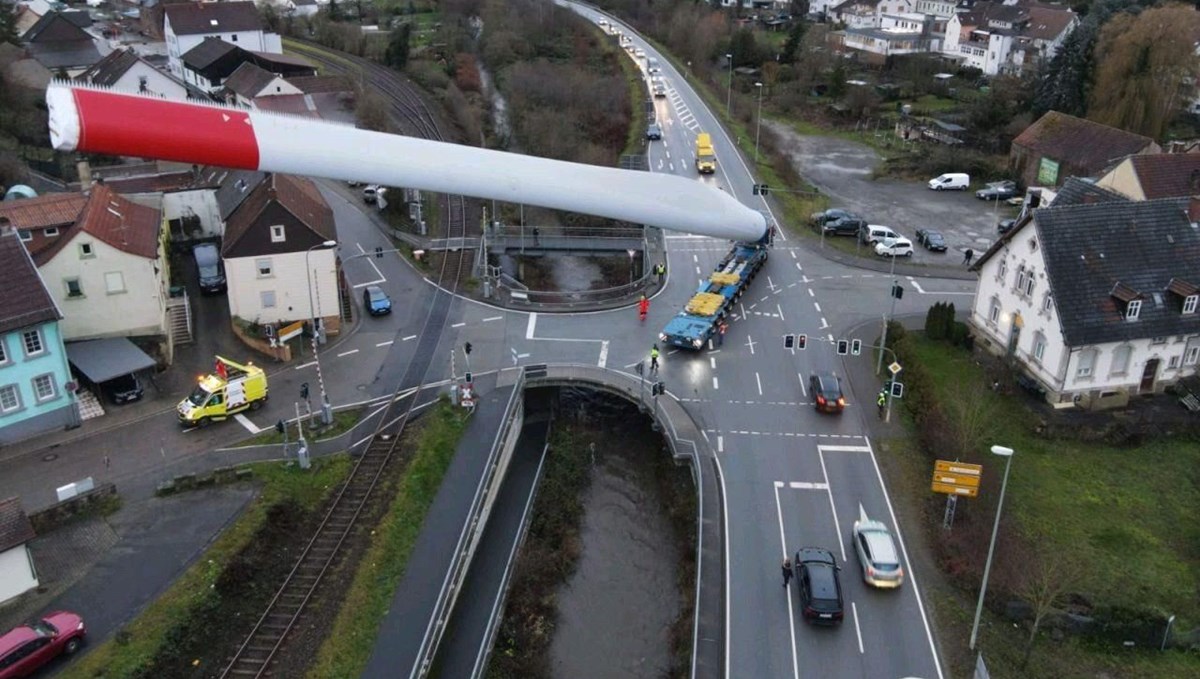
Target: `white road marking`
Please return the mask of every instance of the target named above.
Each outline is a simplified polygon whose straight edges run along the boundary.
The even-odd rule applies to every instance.
[[[394,343],[394,340],[389,340],[387,341],[378,343],[374,346],[379,347],[388,346]]]
[[[802,394],[806,399],[807,397],[806,388],[802,374],[798,372],[797,375],[799,381]]]
[[[695,269],[697,274],[699,275],[702,273],[701,268],[702,267],[696,266]]]
[[[386,282],[386,279],[378,279],[370,281],[364,283],[356,284],[351,287],[354,289],[358,289],[366,287],[372,285],[378,285]]]
[[[825,317],[821,317],[821,325],[819,329],[825,329],[829,327],[829,325]],[[830,335],[830,339],[832,340],[832,335]]]
[[[531,355],[528,353],[518,353],[520,354],[515,354],[516,358],[520,359],[527,358]]]
[[[751,355],[754,355],[754,343],[751,337],[748,334],[746,343],[749,348]]]
[[[823,445],[819,447],[821,451],[836,452],[871,452],[871,449],[867,446],[841,446],[833,445],[831,446]]]
[[[798,262],[795,263],[797,270],[802,271],[802,268],[800,263]],[[808,282],[806,279],[804,282]]]
[[[723,436],[719,435],[717,437],[717,444],[718,452],[724,452]]]
[[[418,336],[414,335],[409,335],[411,336],[406,336],[402,338],[402,341],[409,341],[416,338]]]
[[[371,259],[372,258],[363,258],[374,270],[378,279],[370,283],[362,284],[354,286],[356,288],[362,287],[366,285],[381,283],[386,282],[386,278]],[[361,254],[366,254],[366,251],[360,243],[355,243]]]
[[[342,352],[337,353],[337,357],[342,357],[353,354],[358,353],[360,349],[353,349]]]
[[[609,348],[609,341],[607,340],[602,341],[601,349],[598,362],[598,367],[605,368],[607,360]]]
[[[698,263],[698,255],[694,254],[693,255],[693,261],[694,263]]]
[[[852,615],[854,622],[860,654],[865,654],[863,644],[861,631],[857,614],[856,604],[852,601]]]
[[[765,301],[770,298],[768,297],[770,296],[764,296],[760,299],[760,303],[761,301]]]
[[[537,312],[530,313],[530,314],[527,326],[526,339],[533,339],[534,333],[536,328],[537,318]]]
[[[828,341],[832,343],[833,341],[834,343],[834,337],[831,333],[828,336]],[[822,327],[823,330],[825,328],[824,327],[828,327],[827,325]],[[824,321],[824,318],[821,320]]]
[[[815,292],[813,288],[808,288],[807,290],[810,296],[811,297],[815,297]]]
[[[772,290],[774,292],[776,289],[776,287],[769,275],[767,278],[768,282],[768,289]]]
[[[492,322],[494,321],[503,320],[503,316],[493,316],[495,317],[490,317],[482,319],[482,322]]]
[[[300,365],[295,366],[295,370],[300,370],[304,368],[316,365],[317,361],[314,360]]]
[[[715,370],[716,368],[715,357],[710,357],[710,367]]]
[[[795,635],[794,613],[793,608],[792,597],[789,589],[786,594],[786,598],[788,605],[788,617],[792,657],[793,671],[793,676],[798,678],[798,664]],[[786,560],[788,553],[787,542],[784,530],[782,510],[779,495],[779,484],[775,484],[774,491],[782,553]]]
[[[712,381],[714,390],[719,389],[718,378],[715,376],[713,376]]]
[[[831,488],[828,487],[829,483],[829,478],[823,456],[823,450],[824,446],[818,445],[818,453],[823,475],[827,488],[826,488],[835,525],[835,529],[836,533],[839,537],[839,547],[843,562],[846,562],[846,557],[844,543],[840,537],[842,534],[834,500]]]
[[[760,376],[757,371],[755,374],[758,391],[761,397],[763,393]]]
[[[797,254],[795,250],[790,250],[790,253],[793,258],[793,259],[797,259]]]
[[[786,322],[783,315],[781,307],[778,302],[777,304],[777,310],[779,318],[781,321]]]
[[[788,486],[793,489],[818,490],[827,490],[827,484],[812,482],[790,482]]]
[[[464,326],[467,324],[464,322],[460,322],[458,323],[452,324],[451,328],[459,328]]]
[[[816,311],[821,314],[821,308],[819,303],[815,302],[814,301],[814,306]]]
[[[244,427],[252,434],[257,434],[263,430],[258,427],[246,417],[243,414],[239,413],[234,415],[234,419]]]

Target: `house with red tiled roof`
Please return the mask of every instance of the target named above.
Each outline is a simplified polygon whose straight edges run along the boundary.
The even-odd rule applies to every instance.
[[[67,341],[116,337],[139,338],[167,338],[169,334],[167,309],[170,272],[166,247],[168,231],[162,210],[135,203],[119,195],[103,184],[94,184],[87,193],[86,201],[75,222],[52,241],[32,253],[47,288],[63,312],[63,334]]]
[[[1136,155],[1125,158],[1097,180],[1097,185],[1118,192],[1133,200],[1152,200],[1162,198],[1200,197],[1200,153],[1172,153],[1170,154]]]
[[[279,34],[264,32],[264,24],[254,2],[198,2],[192,3],[169,4],[165,8],[164,35],[168,50],[170,69],[175,78],[186,80],[182,56],[210,37],[216,38],[246,50],[282,54],[282,44]]]
[[[14,230],[29,252],[35,254],[50,247],[76,222],[87,201],[87,196],[81,193],[50,193],[35,197],[0,202],[0,219],[5,219]]]
[[[333,334],[340,330],[339,267],[336,249],[321,246],[337,238],[333,212],[314,183],[307,178],[271,173],[251,188],[227,217],[221,254],[225,264],[230,312],[233,317],[261,324],[285,325],[294,321],[321,318],[327,332]]]
[[[18,496],[0,500],[0,604],[16,597],[25,592],[37,587],[39,582],[31,553],[27,545],[36,535],[32,525],[22,507]]]
[[[1106,125],[1051,110],[1025,129],[1012,143],[1009,161],[1010,169],[1020,183],[1026,186],[1059,186],[1069,177],[1096,177],[1126,156],[1161,153],[1161,148],[1153,139]]]

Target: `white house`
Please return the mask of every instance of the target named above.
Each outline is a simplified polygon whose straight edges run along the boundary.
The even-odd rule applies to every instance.
[[[17,497],[0,500],[0,604],[38,586],[39,582],[32,555],[27,544],[36,534]]]
[[[254,107],[254,98],[264,96],[303,95],[302,90],[282,77],[264,69],[253,63],[244,62],[224,81],[227,102],[246,107]]]
[[[205,2],[201,3],[169,4],[165,6],[164,34],[167,45],[170,69],[173,75],[180,79],[184,79],[182,55],[198,45],[207,37],[213,37],[250,51],[274,53],[282,53],[282,44],[279,34],[265,32],[254,2]]]
[[[961,59],[965,65],[977,68],[989,75],[1016,71],[1052,57],[1068,35],[1078,24],[1078,17],[1070,9],[1028,4],[1007,4],[982,1],[974,4],[969,11],[951,15],[946,22],[942,53]]]
[[[126,48],[113,51],[74,79],[78,81],[130,92],[136,92],[170,99],[183,100],[187,98],[187,88],[183,82],[157,69],[139,56],[131,49]]]
[[[1009,356],[1046,391],[1047,400],[1058,406],[1104,407],[1123,404],[1131,395],[1159,392],[1182,377],[1196,373],[1200,355],[1200,233],[1200,201],[1185,198],[1135,201],[1073,178],[1064,185],[1049,208],[1031,210],[972,267],[981,275],[969,321],[980,345],[994,354]]]
[[[242,176],[231,180],[245,182],[246,188],[241,200],[226,221],[222,252],[225,265],[231,316],[245,321],[279,325],[319,317],[329,333],[337,333],[340,328],[339,273],[336,249],[322,247],[323,242],[336,240],[336,230],[332,211],[313,182],[305,178],[286,175],[269,174],[253,187]]]
[[[54,237],[53,241],[31,253],[48,290],[64,314],[61,326],[65,341],[118,337],[168,337],[167,316],[169,261],[165,254],[167,229],[160,210],[137,204],[115,193],[103,184],[96,184],[90,190],[87,201],[74,224]]]

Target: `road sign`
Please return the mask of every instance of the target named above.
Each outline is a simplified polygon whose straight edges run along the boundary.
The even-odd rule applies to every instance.
[[[298,335],[302,332],[304,325],[304,321],[297,321],[278,330],[278,338],[281,342],[285,342]]]
[[[902,366],[897,362],[892,362],[888,367],[889,371],[894,375],[897,375],[902,370]]]
[[[936,460],[932,480],[932,492],[960,496],[977,497],[983,465],[942,460]]]

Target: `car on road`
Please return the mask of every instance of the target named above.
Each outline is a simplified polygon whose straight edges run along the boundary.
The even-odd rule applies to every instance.
[[[370,285],[365,288],[363,293],[364,301],[364,306],[370,315],[375,316],[385,315],[390,313],[392,309],[391,300],[385,291],[380,287],[376,285]]]
[[[378,195],[382,193],[381,188],[377,185],[372,184],[365,187],[362,192],[364,203],[373,204],[377,202]]]
[[[0,679],[15,679],[28,676],[61,654],[72,654],[79,650],[87,633],[82,618],[77,614],[65,611],[57,611],[48,614],[36,622],[19,626],[0,636]]]
[[[944,252],[948,249],[943,235],[939,231],[928,229],[917,229],[916,234],[917,242],[930,251]]]
[[[1001,235],[1005,234],[1015,226],[1017,219],[1006,219],[1001,221],[997,225],[997,232]]]
[[[843,596],[835,558],[830,551],[822,548],[807,547],[799,549],[796,553],[794,562],[795,576],[797,580],[802,613],[805,619],[813,623],[833,625],[840,624],[844,616]]]
[[[877,255],[887,257],[895,257],[899,256],[910,257],[914,254],[913,243],[908,239],[904,237],[897,237],[895,238],[886,238],[875,244],[875,251]]]
[[[653,93],[654,98],[661,98],[666,97],[667,94],[665,85],[662,81],[657,81],[652,85]]]
[[[886,525],[881,522],[869,519],[864,512],[861,519],[854,522],[852,532],[855,552],[862,570],[862,577],[866,584],[882,588],[899,588],[903,582],[904,574],[894,540]]]
[[[853,217],[845,217],[838,219],[826,222],[820,227],[821,231],[826,235],[856,236],[867,224],[864,219]]]
[[[815,226],[820,226],[830,221],[844,218],[861,219],[858,215],[845,209],[835,208],[831,208],[820,212],[814,213],[810,218],[810,223]]]
[[[116,405],[121,405],[137,401],[142,398],[144,391],[139,379],[133,374],[126,374],[101,383],[100,388],[109,401]]]
[[[964,173],[946,173],[928,181],[928,185],[929,189],[937,191],[948,190],[968,190],[970,182],[969,175]]]
[[[986,184],[984,188],[977,190],[975,194],[978,199],[985,200],[1008,200],[1018,195],[1018,189],[1016,183],[1008,180]]]
[[[843,411],[845,406],[845,400],[839,378],[831,372],[818,372],[811,375],[809,385],[813,399],[815,409],[822,412],[839,413]]]
[[[858,235],[862,244],[869,245],[877,243],[888,238],[899,238],[901,236],[889,227],[881,225],[874,225],[864,224],[860,230]]]
[[[644,58],[646,55],[645,50],[641,48],[636,48],[635,51],[635,55],[639,58]]]
[[[648,123],[646,134],[646,138],[649,140],[662,140],[662,128],[657,122]]]

